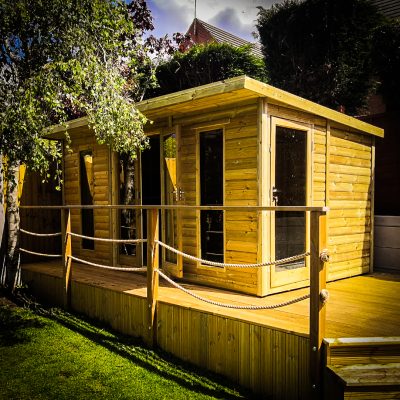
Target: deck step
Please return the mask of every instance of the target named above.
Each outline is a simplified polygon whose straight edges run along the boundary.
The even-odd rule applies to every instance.
[[[395,336],[390,338],[358,338],[328,339],[324,340],[325,353],[324,400],[357,399],[400,399],[400,338]]]
[[[325,385],[325,399],[329,400],[338,399],[400,399],[400,363],[392,363],[388,364],[362,364],[339,366],[327,366]]]

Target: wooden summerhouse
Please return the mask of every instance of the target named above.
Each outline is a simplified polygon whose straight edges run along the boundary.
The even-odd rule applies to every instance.
[[[328,248],[330,256],[327,278],[332,281],[372,271],[375,136],[382,137],[384,130],[244,76],[143,101],[137,106],[153,123],[145,127],[150,141],[150,149],[144,151],[133,161],[114,153],[106,146],[97,144],[85,118],[71,121],[68,130],[71,140],[71,151],[64,152],[64,204],[106,205],[111,204],[225,206],[328,206]],[[191,255],[219,263],[261,263],[303,253],[309,249],[309,214],[302,212],[275,212],[250,209],[216,210],[182,208],[178,210],[161,210],[160,237],[163,242]],[[309,285],[309,262],[307,258],[276,266],[242,269],[219,266],[205,266],[199,261],[187,260],[164,248],[160,252],[160,266],[172,275],[189,281],[261,296]],[[146,238],[145,211],[99,209],[71,209],[72,230],[88,237],[115,238]],[[145,244],[114,244],[73,237],[73,254],[80,258],[115,266],[146,266]],[[54,138],[64,138],[63,127],[55,127],[50,135]]]

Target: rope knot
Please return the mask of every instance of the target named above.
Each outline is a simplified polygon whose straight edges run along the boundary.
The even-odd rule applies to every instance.
[[[319,296],[320,298],[321,303],[324,305],[326,304],[329,298],[329,291],[326,289],[322,289]]]
[[[323,249],[320,254],[320,260],[325,263],[329,262],[330,258],[330,256],[328,250],[329,249]]]

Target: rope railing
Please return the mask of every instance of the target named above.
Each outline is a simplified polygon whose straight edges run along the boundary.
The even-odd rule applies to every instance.
[[[36,252],[32,251],[22,248],[18,249],[22,252],[29,254],[35,255],[37,256],[50,257],[59,258],[63,256],[60,254],[49,254]]]
[[[72,236],[75,237],[85,239],[96,241],[106,242],[115,243],[125,243],[129,244],[142,243],[146,243],[148,239],[119,239],[101,238],[88,236],[75,233],[71,232],[67,232],[67,234]]]
[[[325,331],[325,318],[327,294],[325,289],[326,285],[326,263],[330,261],[327,249],[327,207],[257,206],[191,206],[187,205],[161,206],[156,205],[152,206],[100,205],[93,206],[85,205],[66,205],[64,206],[20,206],[26,209],[56,209],[61,210],[63,238],[64,243],[62,256],[64,261],[62,280],[63,284],[63,302],[67,308],[71,303],[71,267],[73,261],[91,266],[115,271],[132,272],[142,272],[147,271],[147,314],[148,332],[145,336],[149,345],[156,345],[158,325],[157,316],[157,303],[159,299],[158,290],[160,277],[175,288],[200,301],[223,308],[243,310],[270,310],[291,305],[309,299],[309,310],[310,382],[315,394],[319,386],[321,373],[320,369],[322,353],[322,341]],[[266,211],[275,212],[283,211],[292,212],[309,212],[309,235],[310,251],[305,253],[273,261],[248,264],[225,263],[207,260],[187,254],[168,245],[159,240],[159,215],[164,210],[188,211],[214,210],[234,212],[246,212],[250,210],[262,217],[261,213]],[[175,253],[183,258],[198,262],[205,266],[240,268],[257,268],[285,264],[308,257],[310,270],[310,287],[309,294],[275,304],[245,304],[225,303],[201,296],[176,282],[159,269],[159,246]],[[90,209],[104,209],[115,210],[122,209],[147,210],[147,239],[113,239],[92,237],[71,232],[71,213],[73,209],[77,210]],[[147,243],[147,268],[137,267],[116,267],[100,264],[79,258],[72,255],[72,237],[104,242],[134,244]],[[39,256],[50,257],[61,257],[61,255],[55,255],[45,254],[24,249],[19,249],[23,252]],[[59,236],[59,233],[51,234],[37,234],[24,230],[20,230],[25,234],[44,237]],[[181,271],[182,263],[178,263],[177,267]],[[113,258],[117,254],[113,251]],[[120,229],[129,229],[124,226]]]
[[[38,233],[30,231],[20,228],[19,231],[28,235],[38,237],[52,237],[61,236],[62,234],[61,232],[51,233]],[[57,258],[61,258],[63,256],[60,254],[54,254],[42,253],[29,250],[20,247],[19,250],[24,253],[43,257]]]
[[[28,235],[40,237],[50,237],[61,236],[62,234],[61,232],[51,233],[39,233],[28,231],[24,229],[20,228],[19,230],[24,233]]]
[[[258,268],[266,266],[285,264],[294,261],[302,259],[310,255],[310,252],[306,252],[298,255],[293,256],[278,260],[263,263],[243,264],[226,263],[216,262],[199,258],[188,254],[178,250],[158,240],[155,241],[155,242],[166,249],[190,260],[194,261],[199,262],[205,265],[220,267],[245,268]]]
[[[66,234],[75,237],[97,241],[116,243],[134,244],[147,242],[147,239],[113,239],[92,237],[71,232],[66,232]],[[72,256],[68,256],[72,259],[76,258],[76,262],[77,261],[84,263],[88,263],[93,266],[100,267],[105,269],[109,269],[125,271],[130,271],[141,272],[146,271],[146,268],[129,268],[104,266],[104,265],[93,263],[83,260],[77,258]],[[61,258],[63,254],[52,254],[36,252],[31,250],[20,248],[19,250],[24,253],[44,257]],[[63,234],[61,232],[45,234],[38,233],[25,230],[20,228],[20,231],[28,235],[40,237],[51,237],[60,236]]]
[[[173,286],[178,289],[195,298],[206,303],[225,308],[233,309],[248,310],[267,310],[274,309],[284,307],[307,299],[310,297],[310,293],[287,301],[275,304],[269,305],[238,305],[223,303],[205,298],[205,297],[200,296],[193,292],[185,288],[179,284],[174,281],[158,269],[153,270],[159,274],[159,275]]]
[[[114,267],[101,264],[95,263],[70,255],[68,255],[68,258],[77,262],[88,265],[104,269],[119,271],[130,272],[143,272],[147,271],[147,267]]]

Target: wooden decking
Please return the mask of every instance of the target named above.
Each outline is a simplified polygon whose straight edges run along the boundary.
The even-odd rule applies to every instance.
[[[327,306],[326,337],[334,338],[345,337],[377,337],[400,336],[400,275],[394,275],[382,273],[354,277],[329,283],[327,284],[330,295]],[[308,336],[309,316],[309,304],[308,300],[278,309],[252,311],[227,309],[202,302],[172,287],[160,278],[159,301],[166,304],[178,305],[187,309],[195,310],[233,319],[244,320],[263,327],[268,327],[303,336]],[[145,274],[103,270],[74,263],[72,270],[72,281],[78,283],[132,295],[138,297],[146,298],[146,278]],[[193,290],[196,294],[220,302],[232,304],[274,304],[306,294],[309,289],[302,289],[261,298],[195,285],[182,283],[187,288]],[[43,263],[27,264],[22,267],[29,277],[31,273],[62,278],[62,268],[60,260]]]

